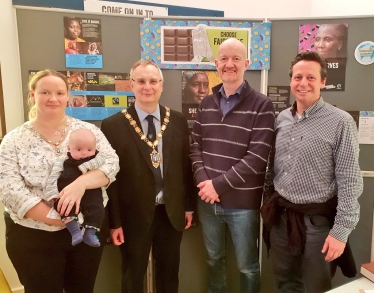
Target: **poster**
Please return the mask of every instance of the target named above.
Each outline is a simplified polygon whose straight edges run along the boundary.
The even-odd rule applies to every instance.
[[[192,129],[196,116],[199,103],[208,95],[212,94],[212,87],[216,86],[222,82],[216,71],[182,71],[182,112],[185,116],[187,120],[189,129]]]
[[[322,91],[344,91],[345,87],[345,78],[347,55],[348,31],[348,24],[342,23],[331,23],[329,24],[303,24],[299,26],[299,39],[298,52],[315,51],[327,61],[328,68],[327,73],[327,79],[326,84]]]
[[[267,95],[269,97],[273,104],[275,115],[276,116],[278,116],[280,112],[289,107],[290,107],[290,86],[268,86]]]
[[[127,15],[132,15],[143,16],[146,18],[150,18],[153,16],[168,16],[168,7],[149,6],[136,4],[125,3],[106,1],[84,1],[84,11],[95,12],[116,14]]]
[[[115,73],[95,72],[91,71],[87,72],[86,71],[58,71],[67,77],[69,88],[69,99],[67,103],[66,114],[75,118],[83,120],[101,120],[113,115],[125,108],[130,106],[134,103],[135,99],[133,92],[131,92],[130,83],[130,75],[127,73]],[[33,70],[29,70],[29,78],[38,71]]]
[[[359,126],[358,133],[359,139],[359,143],[362,144],[374,144],[374,111],[360,111]]]
[[[214,61],[217,57],[218,46],[225,40],[229,38],[237,38],[247,47],[247,57],[250,61],[247,70],[270,70],[270,43],[271,23],[249,22],[213,21],[183,20],[141,20],[140,25],[141,58],[155,62],[161,69],[215,70]]]
[[[103,53],[101,31],[101,19],[64,17],[64,48],[66,64],[66,68],[103,68],[103,59],[102,61]]]

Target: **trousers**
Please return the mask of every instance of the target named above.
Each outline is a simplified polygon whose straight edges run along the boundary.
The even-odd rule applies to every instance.
[[[270,253],[273,266],[274,275],[277,283],[278,292],[287,293],[320,293],[328,291],[332,288],[330,270],[330,263],[325,261],[325,254],[320,253],[331,228],[330,223],[328,219],[320,215],[304,216],[304,220],[306,228],[306,240],[304,252],[295,254],[289,252],[286,220],[282,214],[279,226],[274,225],[270,231],[270,240],[271,246]]]

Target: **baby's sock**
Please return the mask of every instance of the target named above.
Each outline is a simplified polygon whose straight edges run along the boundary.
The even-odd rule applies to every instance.
[[[100,246],[100,242],[97,236],[96,235],[96,229],[92,228],[86,228],[83,237],[83,242],[93,247],[98,247]]]
[[[74,220],[67,223],[66,226],[72,236],[72,245],[74,246],[82,242],[83,238],[78,222],[75,220]]]

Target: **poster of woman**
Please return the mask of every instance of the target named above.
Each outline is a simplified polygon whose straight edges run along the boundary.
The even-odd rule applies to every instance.
[[[99,19],[78,18],[72,17],[64,17],[64,47],[66,59],[66,68],[102,68],[102,52],[101,29],[101,20]]]
[[[188,71],[182,71],[182,112],[185,116],[188,122],[189,129],[192,129],[193,124],[195,120],[198,106],[201,101],[207,96],[212,93],[211,88],[218,84],[222,82],[218,75],[217,71],[196,71],[190,70]]]
[[[327,24],[304,24],[299,26],[299,45],[298,52],[315,51],[327,61],[328,69],[328,75],[326,84],[323,90],[328,91],[342,91],[345,87],[345,75],[347,55],[348,28],[348,24],[342,23],[331,23]]]

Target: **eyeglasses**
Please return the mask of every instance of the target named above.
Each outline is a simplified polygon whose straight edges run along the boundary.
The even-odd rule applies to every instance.
[[[146,85],[148,83],[151,85],[155,86],[156,85],[160,82],[162,81],[162,79],[158,80],[156,79],[146,80],[142,79],[138,79],[136,80],[132,79],[132,81],[134,81],[137,85],[142,86]]]

